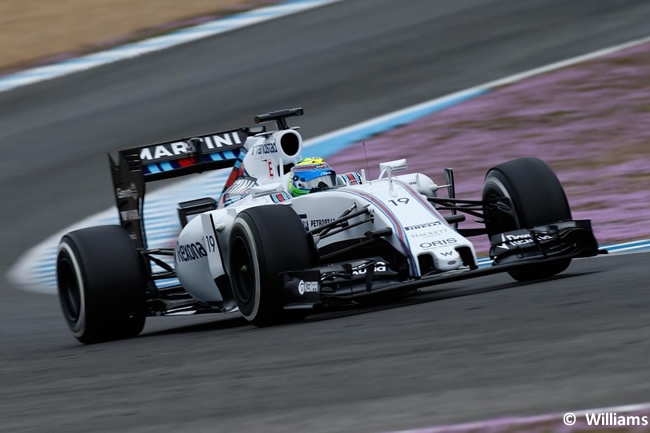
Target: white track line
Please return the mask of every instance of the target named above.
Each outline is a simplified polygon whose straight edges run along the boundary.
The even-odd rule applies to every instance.
[[[314,146],[313,153],[326,154],[330,148],[338,148],[338,140],[343,139],[348,136],[354,135],[361,131],[367,132],[367,137],[380,133],[391,127],[398,126],[394,123],[400,119],[408,119],[407,123],[429,114],[441,106],[448,106],[492,90],[498,87],[510,84],[544,73],[563,68],[629,48],[650,42],[650,36],[621,44],[557,62],[541,67],[529,70],[440,97],[380,116],[322,135],[307,141],[305,146]]]
[[[174,47],[189,42],[263,22],[341,1],[343,0],[294,0],[288,2],[257,9],[223,18],[218,19],[163,35],[80,57],[70,59],[54,64],[30,69],[5,76],[0,78],[0,92],[86,70],[115,62]]]

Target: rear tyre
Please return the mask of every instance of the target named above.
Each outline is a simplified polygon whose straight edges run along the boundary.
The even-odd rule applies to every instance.
[[[315,263],[311,242],[298,215],[290,207],[283,205],[269,205],[250,208],[241,212],[234,221],[229,241],[229,267],[233,297],[243,316],[255,326],[265,326],[304,319],[307,313],[303,311],[283,311],[284,297],[278,274],[285,271],[307,269]]]
[[[140,256],[128,234],[121,226],[99,226],[70,232],[62,238],[57,255],[57,277],[59,298],[65,319],[74,336],[81,342],[88,344],[137,336],[143,329],[145,321],[145,291],[148,273]]]
[[[482,195],[483,201],[495,198],[511,206],[511,212],[496,211],[490,208],[485,207],[486,226],[489,237],[504,232],[547,224],[571,219],[571,211],[563,188],[556,175],[546,163],[537,158],[520,158],[496,166],[489,170],[486,176]],[[526,266],[508,271],[511,277],[518,281],[530,281],[550,277],[567,269],[572,259],[562,259],[546,263]]]

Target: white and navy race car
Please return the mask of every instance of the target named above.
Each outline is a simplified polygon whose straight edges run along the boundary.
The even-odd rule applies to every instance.
[[[368,179],[364,171],[338,174],[330,182],[315,184],[308,194],[293,196],[290,186],[302,156],[302,139],[297,129],[287,126],[287,117],[302,115],[302,109],[288,109],[255,117],[256,124],[274,121],[278,128],[270,131],[258,126],[123,150],[115,161],[109,156],[120,225],[94,227],[67,233],[60,242],[57,261],[58,292],[65,318],[75,337],[84,344],[136,336],[143,328],[146,316],[239,311],[252,325],[263,326],[301,319],[317,308],[356,304],[385,293],[410,294],[425,286],[505,271],[518,281],[547,278],[565,270],[573,258],[596,255],[599,251],[588,220],[574,221],[563,189],[553,171],[540,159],[524,158],[503,163],[487,171],[481,200],[456,199],[452,169],[444,169],[445,185],[439,185],[423,173],[407,173],[407,160],[382,162],[378,179]],[[147,248],[143,210],[146,182],[228,167],[232,170],[220,196],[179,203],[178,213],[183,227],[175,248]],[[469,237],[486,235],[491,242],[492,267],[478,268],[475,249]],[[468,214],[484,224],[481,228],[459,228]],[[179,285],[158,289],[155,281],[177,277]]]

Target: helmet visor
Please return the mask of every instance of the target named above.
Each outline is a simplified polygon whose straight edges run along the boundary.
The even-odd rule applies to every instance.
[[[332,187],[335,185],[335,173],[331,170],[324,170],[317,172],[312,172],[296,173],[293,183],[298,188],[305,191],[309,191],[315,188]]]

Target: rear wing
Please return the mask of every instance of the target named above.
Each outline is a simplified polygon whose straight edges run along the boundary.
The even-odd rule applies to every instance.
[[[147,182],[173,178],[190,174],[231,167],[243,158],[245,141],[249,137],[266,131],[263,126],[248,128],[242,128],[182,139],[126,149],[119,151],[116,162],[109,153],[109,161],[117,209],[121,225],[128,231],[138,248],[147,248],[143,214],[145,187]]]

